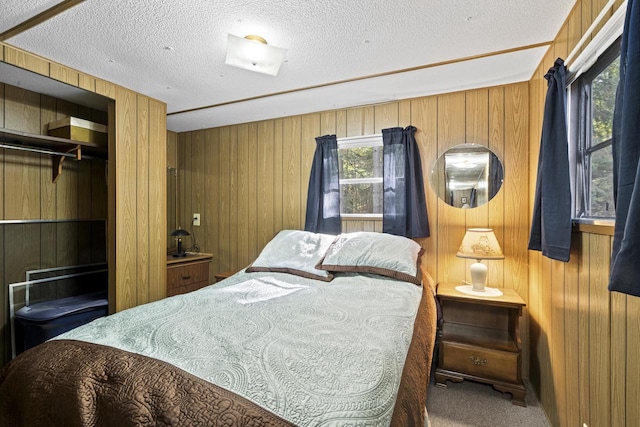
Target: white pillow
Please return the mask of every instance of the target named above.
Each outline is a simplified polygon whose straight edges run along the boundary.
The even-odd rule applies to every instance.
[[[316,269],[316,265],[319,263],[336,236],[320,234],[297,230],[283,230],[276,235],[265,247],[251,266],[246,269],[247,272],[279,272],[292,274],[307,278],[329,281],[333,280],[333,275],[325,270]]]
[[[324,259],[316,268],[333,272],[354,272],[371,273],[394,278],[420,285],[421,281],[419,262],[423,251],[420,245],[409,238],[388,234],[373,232],[358,232],[339,235],[328,249]]]

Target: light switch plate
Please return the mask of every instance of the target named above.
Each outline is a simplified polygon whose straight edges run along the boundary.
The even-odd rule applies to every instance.
[[[200,226],[200,213],[194,213],[193,216],[193,226]]]

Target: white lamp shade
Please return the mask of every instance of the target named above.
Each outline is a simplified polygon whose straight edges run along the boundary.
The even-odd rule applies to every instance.
[[[259,41],[236,36],[229,34],[227,44],[227,52],[225,64],[269,75],[276,76],[284,59],[286,49],[268,45]]]
[[[467,230],[456,256],[463,258],[467,258],[479,260],[484,259],[503,259],[504,255],[492,229],[486,228],[472,228]]]

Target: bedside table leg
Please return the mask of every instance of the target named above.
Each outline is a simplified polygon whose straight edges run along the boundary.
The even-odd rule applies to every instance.
[[[447,388],[447,380],[458,383],[463,381],[465,379],[460,376],[438,369],[437,369],[435,373],[436,386],[443,388]]]
[[[523,385],[521,388],[516,386],[512,387],[502,385],[498,385],[494,384],[493,387],[497,390],[506,393],[510,393],[512,396],[511,402],[515,405],[526,407],[525,399],[526,397],[526,390]]]

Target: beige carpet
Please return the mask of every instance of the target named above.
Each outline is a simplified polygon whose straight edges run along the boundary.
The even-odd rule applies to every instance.
[[[431,427],[465,427],[469,426],[478,427],[549,427],[550,425],[531,387],[527,384],[526,408],[511,404],[509,394],[496,391],[492,386],[465,380],[461,383],[453,383],[449,381],[447,388],[436,387],[433,381],[429,387],[427,405]]]

